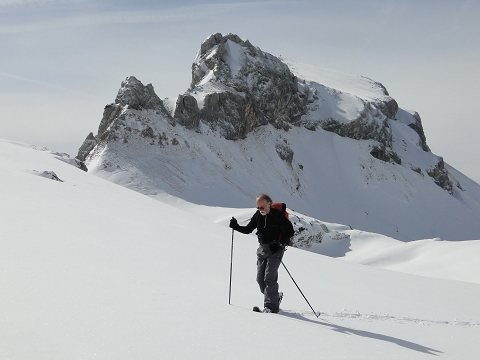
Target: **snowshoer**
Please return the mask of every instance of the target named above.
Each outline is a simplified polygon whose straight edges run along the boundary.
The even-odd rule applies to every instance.
[[[285,249],[285,244],[288,244],[290,239],[294,233],[293,226],[282,211],[272,207],[272,199],[266,194],[260,194],[256,199],[256,206],[257,210],[249,222],[246,226],[240,226],[233,216],[230,222],[230,227],[235,230],[244,234],[248,234],[256,229],[259,245],[257,252],[257,282],[264,297],[264,308],[263,312],[269,312],[278,313],[280,299],[278,280],[278,269],[281,263]]]

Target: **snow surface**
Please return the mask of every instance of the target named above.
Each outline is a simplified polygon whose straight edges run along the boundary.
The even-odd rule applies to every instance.
[[[357,118],[362,110],[364,110],[366,101],[384,100],[387,97],[385,88],[381,85],[368,78],[361,76],[299,63],[292,60],[282,59],[283,62],[287,64],[291,72],[300,79],[300,87],[302,83],[315,90],[320,100],[316,101],[306,117],[313,120],[318,119],[325,119],[332,118],[343,123],[347,123]]]
[[[232,234],[227,225],[232,214],[245,221],[254,209],[237,209],[201,207],[165,194],[164,201],[158,201],[80,170],[66,162],[64,155],[0,139],[0,196],[2,200],[0,236],[0,359],[193,359],[244,359],[248,358],[299,359],[427,359],[433,356],[462,359],[478,359],[480,355],[480,283],[478,267],[472,267],[469,257],[478,254],[478,242],[449,242],[426,240],[402,244],[383,236],[390,245],[375,259],[390,258],[389,265],[414,253],[415,265],[412,271],[430,269],[429,277],[407,274],[354,263],[292,248],[284,256],[286,265],[320,317],[314,316],[284,270],[279,271],[280,285],[285,294],[281,314],[259,314],[251,311],[252,305],[261,305],[262,297],[255,283],[255,240],[253,236],[234,233],[232,305],[228,305],[229,266]],[[476,283],[441,279],[442,271],[430,261],[447,255],[445,266],[451,266],[452,271],[469,272]],[[379,251],[375,244],[375,235],[365,234],[361,242],[354,241],[346,259]],[[35,175],[53,171],[63,182]],[[329,224],[332,230],[347,231],[345,226]],[[393,251],[396,246],[405,246],[405,251]]]
[[[317,235],[321,233],[321,242],[315,242],[302,245],[302,241],[296,240],[298,248],[324,255],[362,264],[413,274],[438,278],[471,282],[480,284],[480,274],[477,270],[480,256],[480,240],[460,241],[449,241],[438,238],[406,242],[394,239],[383,235],[357,230],[345,225],[329,223],[303,215],[289,208],[289,217],[295,228],[304,227],[307,235]],[[241,209],[214,207],[193,204],[167,194],[155,198],[166,203],[220,224],[228,224],[230,217],[235,216],[241,224],[247,224],[255,210],[254,208]],[[256,238],[253,232],[251,237]]]
[[[227,40],[226,45],[227,54],[228,58],[227,62],[229,65],[232,76],[237,76],[244,63],[243,59],[246,55],[245,54],[242,46],[230,40]]]
[[[378,83],[366,77],[311,65],[302,63],[289,59],[282,58],[281,60],[286,64],[294,74],[300,78],[312,81],[338,91],[358,96],[363,99],[372,101],[386,96],[385,88]]]

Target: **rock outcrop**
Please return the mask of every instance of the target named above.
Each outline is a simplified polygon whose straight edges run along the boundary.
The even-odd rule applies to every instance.
[[[91,131],[84,141],[78,151],[77,158],[78,159],[83,162],[91,151],[97,145],[97,141],[95,137]]]
[[[427,144],[426,139],[421,121],[420,115],[416,112],[414,112],[413,117],[415,120],[415,122],[410,123],[408,126],[414,130],[419,136],[420,137],[420,141],[419,145],[424,151],[429,152],[430,152],[430,148]]]
[[[445,166],[444,160],[440,156],[438,163],[431,169],[426,170],[427,174],[433,179],[436,184],[453,195],[453,183],[449,176],[449,174]]]
[[[115,103],[123,107],[128,106],[131,108],[138,110],[143,109],[164,110],[163,102],[156,94],[151,83],[145,86],[138,80],[134,76],[126,77],[126,80],[122,82],[120,89],[115,100]]]
[[[200,121],[200,111],[196,99],[192,96],[188,94],[183,95],[179,95],[177,99],[174,114],[174,119],[181,125],[189,129],[195,129],[199,127]]]
[[[96,137],[91,132],[87,137],[79,149],[77,159],[83,162],[96,146],[102,143],[121,138],[128,142],[126,132],[132,131],[131,127],[126,126],[125,120],[130,111],[137,111],[148,110],[153,111],[162,116],[169,117],[161,99],[156,94],[151,83],[145,86],[137,79],[133,76],[129,76],[123,81],[114,102],[105,106],[102,118],[99,125]],[[144,137],[148,136],[153,137],[157,136],[148,125],[142,124],[142,129],[135,129]]]
[[[270,123],[278,128],[288,129],[291,124],[299,123],[306,110],[306,96],[298,91],[297,79],[280,59],[262,51],[258,48],[232,34],[224,35],[218,33],[211,36],[202,43],[201,48],[192,66],[192,80],[190,88],[177,104],[185,108],[184,100],[190,96],[200,93],[204,95],[202,99],[202,106],[197,107],[190,101],[190,112],[213,130],[219,130],[223,137],[233,140],[244,137],[256,127]],[[182,112],[175,111],[174,119],[180,123],[186,122]],[[197,121],[189,121],[188,125],[195,125]]]

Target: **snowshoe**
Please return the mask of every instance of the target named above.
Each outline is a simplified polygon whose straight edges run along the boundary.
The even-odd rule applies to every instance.
[[[254,312],[267,313],[273,313],[273,311],[271,309],[267,308],[267,307],[262,310],[257,306],[254,306],[253,309]]]

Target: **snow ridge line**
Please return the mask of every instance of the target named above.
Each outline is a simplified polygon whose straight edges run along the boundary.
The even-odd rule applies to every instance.
[[[344,319],[357,319],[367,321],[392,321],[400,324],[405,323],[418,323],[425,326],[436,325],[448,325],[452,326],[475,327],[480,327],[480,321],[462,321],[457,319],[453,320],[434,320],[405,317],[396,317],[391,315],[379,313],[379,314],[372,313],[368,314],[362,314],[357,311],[353,312],[344,309],[340,312],[331,312],[327,313],[323,312],[316,312],[320,314],[320,318],[325,317]],[[307,316],[311,315],[311,312],[306,311],[298,312],[301,316]]]

